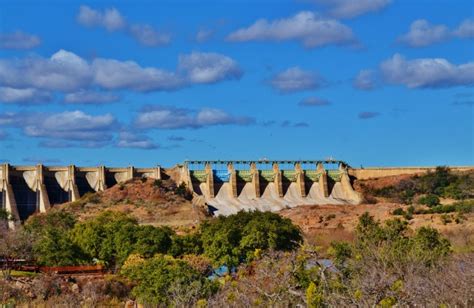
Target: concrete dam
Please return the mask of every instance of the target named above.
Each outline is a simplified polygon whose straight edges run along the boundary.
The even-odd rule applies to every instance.
[[[182,171],[182,179],[201,200],[201,203],[207,204],[212,212],[219,215],[229,215],[239,211],[257,209],[263,211],[276,211],[286,208],[302,205],[329,204],[357,204],[361,202],[361,197],[352,187],[348,171],[348,165],[341,161],[327,160],[325,161],[190,161],[185,162]]]
[[[329,160],[318,161],[187,161],[172,168],[166,169],[157,166],[150,168],[135,168],[131,166],[124,168],[114,168],[102,166],[94,167],[58,166],[14,166],[7,164],[0,164],[0,208],[10,213],[15,221],[23,221],[36,212],[45,212],[54,205],[77,200],[86,193],[102,191],[117,184],[137,177],[158,179],[169,177],[178,183],[184,183],[192,191],[195,204],[206,205],[215,215],[228,215],[243,210],[258,209],[264,211],[277,211],[281,209],[302,205],[335,204],[355,205],[362,201],[361,196],[352,188],[353,179],[366,179],[405,174],[419,174],[434,170],[435,167],[362,168],[352,168],[343,161]],[[474,170],[473,166],[467,167],[451,167],[452,170],[461,171]]]

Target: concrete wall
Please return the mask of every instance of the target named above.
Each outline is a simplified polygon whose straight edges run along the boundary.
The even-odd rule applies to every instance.
[[[372,167],[370,168],[349,168],[348,171],[349,175],[361,180],[375,178],[408,174],[410,175],[419,174],[423,174],[429,171],[434,171],[436,167]],[[451,170],[456,171],[465,171],[474,170],[474,166],[461,166],[459,167],[450,167]]]
[[[58,166],[47,167],[42,165],[30,166],[12,166],[8,164],[2,164],[0,167],[0,190],[2,194],[1,206],[12,215],[15,221],[24,220],[30,215],[35,212],[45,212],[56,203],[60,203],[78,200],[86,191],[103,191],[109,186],[132,179],[134,177],[144,177],[148,178],[161,179],[161,167],[147,168],[136,168],[132,167],[122,168],[109,168],[104,166],[94,167]],[[14,222],[9,224],[13,226]]]

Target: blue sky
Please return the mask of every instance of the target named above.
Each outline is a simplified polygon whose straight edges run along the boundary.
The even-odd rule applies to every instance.
[[[238,1],[17,1],[0,1],[0,159],[13,164],[84,165],[135,166],[170,165],[188,159],[314,159],[332,157],[344,160],[354,166],[440,165],[474,165],[473,135],[474,77],[474,8],[471,1],[362,0]]]

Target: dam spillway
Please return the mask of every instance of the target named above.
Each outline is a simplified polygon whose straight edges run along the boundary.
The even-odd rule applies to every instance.
[[[218,215],[229,215],[242,210],[249,210],[276,211],[301,205],[334,204],[357,204],[361,202],[361,197],[352,187],[348,171],[348,166],[344,161],[325,160],[323,161],[188,161],[183,165],[182,175],[185,183],[192,189],[193,193],[201,197],[214,213]]]

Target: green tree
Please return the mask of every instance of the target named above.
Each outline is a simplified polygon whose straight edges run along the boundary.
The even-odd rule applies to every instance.
[[[225,264],[229,266],[234,266],[250,258],[256,249],[292,250],[303,240],[299,229],[291,223],[289,219],[283,218],[277,214],[268,212],[242,212],[225,217],[219,217],[213,221],[201,224],[201,238],[205,255],[212,259],[218,265]]]
[[[115,212],[107,211],[94,218],[88,220],[82,223],[77,224],[73,231],[73,241],[89,255],[100,260],[105,262],[110,266],[116,265],[120,266],[134,249],[134,245],[137,241],[137,235],[139,230],[137,221],[126,214]]]
[[[73,215],[69,213],[60,211],[55,211],[47,213],[36,215],[29,218],[25,225],[25,231],[29,233],[34,240],[33,245],[33,253],[36,260],[40,265],[56,266],[73,265],[90,262],[90,259],[84,251],[71,240],[71,233],[76,221]]]
[[[137,298],[140,303],[157,305],[170,306],[179,299],[181,305],[176,306],[190,306],[199,299],[209,296],[216,288],[215,283],[209,280],[186,262],[169,256],[161,255],[155,255],[154,257],[132,265],[123,267],[121,273],[135,282],[136,286],[132,289],[132,294]]]
[[[175,233],[168,227],[155,227],[147,225],[148,226],[139,226],[136,231],[136,242],[134,245],[134,251],[145,257],[150,257],[157,253],[167,253],[170,249],[172,244],[172,240],[171,236]]]

